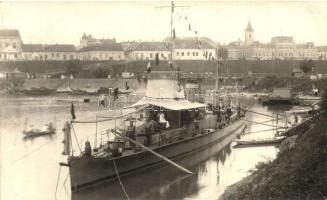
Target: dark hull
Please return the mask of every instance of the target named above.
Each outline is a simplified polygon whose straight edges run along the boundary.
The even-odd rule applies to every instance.
[[[114,159],[110,158],[77,157],[70,157],[68,161],[70,168],[71,187],[73,191],[75,191],[81,188],[89,186],[96,183],[114,178],[117,176],[114,165],[115,162],[119,175],[123,176],[138,170],[146,168],[163,162],[161,159],[148,152],[143,151],[133,154],[119,157]],[[164,156],[171,159],[176,159],[185,155],[207,147],[210,145],[220,142],[226,138],[231,140],[242,132],[245,126],[244,121],[240,120],[228,126],[217,131],[203,134],[199,134],[193,137],[182,140],[175,143],[169,144],[153,149],[154,150]]]
[[[27,95],[36,96],[50,95],[54,93],[55,91],[56,90],[46,89],[33,89],[29,90],[24,90],[23,93]]]
[[[298,105],[299,103],[296,99],[292,98],[270,98],[262,100],[262,104],[265,105]]]

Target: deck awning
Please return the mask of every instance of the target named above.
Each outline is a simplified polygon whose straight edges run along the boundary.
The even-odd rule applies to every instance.
[[[208,106],[205,104],[200,103],[196,102],[191,102],[187,100],[181,99],[182,100],[170,99],[161,99],[144,97],[139,101],[129,107],[145,106],[144,105],[152,106],[151,105],[164,108],[170,110],[176,110],[174,111],[181,110],[186,110],[200,108]]]

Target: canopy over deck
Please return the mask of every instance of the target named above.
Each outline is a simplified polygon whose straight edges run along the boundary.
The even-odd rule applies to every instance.
[[[161,99],[144,97],[142,99],[131,106],[129,107],[146,106],[155,106],[163,108],[170,110],[175,110],[173,111],[182,110],[186,110],[200,108],[205,107],[208,105],[196,102],[191,102],[187,100],[181,99],[182,100],[170,99]]]

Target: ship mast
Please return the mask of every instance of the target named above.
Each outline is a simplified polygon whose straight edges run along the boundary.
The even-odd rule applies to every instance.
[[[173,1],[171,2],[171,6],[170,11],[171,9],[170,18],[170,49],[169,64],[171,68],[173,65],[173,16],[174,8],[175,6]]]
[[[170,40],[169,38],[170,45],[170,49],[169,64],[172,68],[173,64],[173,60],[174,44],[174,40],[173,42],[175,35],[174,31],[176,31],[173,28],[174,23],[173,20],[173,15],[175,8],[187,8],[190,6],[175,6],[174,2],[172,1],[171,0],[171,5],[169,6],[161,6],[157,8],[169,8],[170,10]]]
[[[218,98],[218,102],[219,100],[219,56],[218,58],[219,54],[218,49],[217,47],[217,56],[216,54],[217,62],[217,68],[216,77],[216,81],[215,88],[216,86],[215,91],[215,98],[216,96],[215,101],[215,106],[217,106],[217,96]],[[219,101],[218,104],[219,106]]]

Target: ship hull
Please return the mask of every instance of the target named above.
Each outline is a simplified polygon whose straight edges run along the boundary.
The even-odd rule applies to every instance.
[[[117,172],[121,176],[159,164],[164,161],[161,159],[146,151],[142,151],[134,154],[113,158],[76,157],[71,156],[68,160],[68,164],[70,169],[71,187],[73,191],[107,180],[109,180],[117,177]],[[239,120],[221,129],[202,134],[198,134],[193,137],[187,138],[174,143],[155,148],[153,150],[162,155],[173,160],[209,146],[223,141],[226,145],[234,138],[238,135],[241,134],[245,127],[244,120]],[[229,141],[225,142],[227,138]]]

